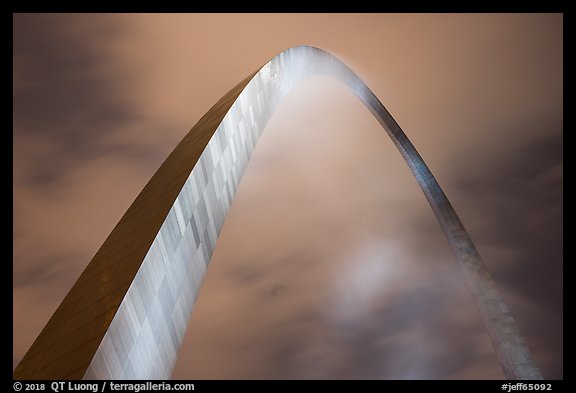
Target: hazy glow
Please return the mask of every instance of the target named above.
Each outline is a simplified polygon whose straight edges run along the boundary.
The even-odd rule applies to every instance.
[[[562,16],[529,14],[456,15],[422,14],[175,15],[159,14],[87,15],[16,15],[14,27],[14,316],[13,363],[17,363],[83,268],[154,171],[191,126],[228,89],[283,48],[310,42],[339,56],[367,82],[407,132],[445,188],[508,300],[546,377],[562,378]],[[425,378],[502,378],[493,354],[457,269],[432,216],[400,156],[362,105],[338,84],[316,80],[289,95],[260,141],[229,215],[176,365],[175,378],[397,378],[419,360],[426,361]],[[404,254],[396,269],[414,268],[428,284],[382,297],[371,314],[346,331],[324,318],[340,267],[334,261],[353,264],[366,242],[381,243],[397,243]],[[400,332],[410,322],[420,331],[419,352],[408,361],[397,355],[413,341]],[[276,284],[285,288],[272,297]]]

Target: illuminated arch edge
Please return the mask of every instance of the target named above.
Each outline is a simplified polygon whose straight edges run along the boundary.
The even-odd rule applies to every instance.
[[[506,304],[503,300],[473,243],[447,198],[423,160],[400,127],[379,100],[354,72],[332,55],[316,47],[302,46],[284,51],[236,86],[207,112],[176,147],[140,193],[83,272],[14,371],[14,379],[166,379],[171,375],[201,282],[242,174],[259,137],[280,101],[302,79],[315,74],[329,75],[345,83],[367,107],[386,131],[406,161],[429,202],[470,287],[505,375],[509,379],[543,379],[538,370]]]

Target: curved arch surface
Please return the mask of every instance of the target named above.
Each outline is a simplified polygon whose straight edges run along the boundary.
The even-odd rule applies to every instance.
[[[316,47],[300,46],[282,52],[232,89],[206,113],[176,147],[140,193],[100,248],[14,371],[14,379],[164,379],[170,377],[200,285],[242,174],[259,137],[280,101],[301,80],[316,74],[330,75],[345,83],[368,108],[388,134],[406,161],[431,206],[457,260],[480,311],[488,333],[506,377],[510,379],[543,379],[536,366],[509,310],[498,291],[471,239],[435,178],[401,128],[378,99],[353,71],[332,55]]]

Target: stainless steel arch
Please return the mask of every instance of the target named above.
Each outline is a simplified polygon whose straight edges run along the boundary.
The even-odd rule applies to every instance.
[[[315,74],[330,75],[347,84],[369,109],[388,134],[406,161],[429,202],[459,263],[481,313],[488,333],[506,377],[510,379],[543,379],[506,305],[502,299],[476,248],[444,193],[423,160],[398,124],[378,99],[353,71],[333,56],[318,48],[303,46],[284,51],[236,86],[208,111],[177,146],[143,189],[88,265],[15,370],[14,379],[156,379],[170,376],[200,284],[242,173],[259,136],[281,99],[302,79]]]

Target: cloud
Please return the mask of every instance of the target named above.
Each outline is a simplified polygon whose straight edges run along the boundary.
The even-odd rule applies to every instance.
[[[530,346],[548,348],[542,351],[562,353],[563,263],[563,140],[562,126],[553,119],[543,119],[533,118],[524,126],[501,132],[511,135],[506,143],[484,146],[481,156],[470,151],[457,170],[453,170],[451,186],[462,201],[466,201],[464,208],[470,217],[467,227],[479,246],[479,250],[496,281],[512,304],[511,308]],[[541,367],[545,376],[553,379],[562,377],[562,360],[560,356],[551,361],[549,356],[542,354],[542,359],[547,358]],[[520,133],[532,136],[515,142],[515,136]],[[554,334],[541,335],[544,330],[554,331]]]
[[[119,96],[120,86],[118,64],[113,63],[108,49],[118,35],[122,34],[121,25],[111,16],[43,14],[14,14],[14,51],[13,55],[14,73],[13,96],[14,103],[13,110],[16,143],[14,153],[16,178],[36,187],[45,187],[65,176],[80,157],[86,160],[113,152],[127,145],[110,145],[105,138],[125,127],[138,117],[134,107]],[[136,145],[121,152],[124,156],[138,153]],[[32,157],[27,148],[29,142],[44,148],[34,148]]]
[[[387,136],[356,99],[338,83],[319,78],[309,81],[294,91],[267,129],[251,161],[229,214],[196,306],[174,374],[174,378],[338,379],[433,379],[477,377],[502,378],[501,372],[477,311],[457,265],[424,197]],[[309,102],[322,102],[325,95],[332,97],[323,107],[312,107]],[[270,296],[276,288],[285,288],[276,296]]]
[[[25,15],[14,15],[14,251],[14,363],[18,361],[76,277],[148,179],[184,133],[220,95],[280,49],[303,43],[318,45],[338,55],[360,73],[402,125],[438,177],[501,288],[546,377],[562,377],[562,245],[561,60],[561,15],[166,15]],[[400,155],[365,108],[340,85],[319,78],[286,99],[286,111],[279,111],[262,137],[233,204],[193,314],[174,374],[175,378],[451,378],[499,378],[503,377],[467,288],[430,209]]]

